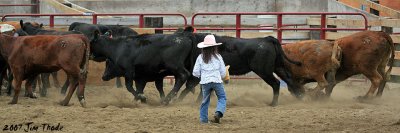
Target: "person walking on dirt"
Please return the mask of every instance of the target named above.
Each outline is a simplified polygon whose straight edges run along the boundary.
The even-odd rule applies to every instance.
[[[217,52],[217,46],[223,43],[216,43],[214,35],[208,35],[203,39],[205,40],[196,46],[201,49],[201,54],[197,57],[193,72],[193,76],[200,78],[200,83],[202,88],[202,92],[203,96],[202,101],[200,108],[200,123],[208,123],[208,109],[210,101],[210,95],[212,90],[214,90],[217,96],[218,100],[213,122],[220,123],[220,118],[222,118],[226,109],[226,95],[224,89],[222,78],[225,77],[226,73],[225,64],[223,60],[221,55]]]

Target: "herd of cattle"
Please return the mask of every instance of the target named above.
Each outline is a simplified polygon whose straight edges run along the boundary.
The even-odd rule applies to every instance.
[[[146,98],[143,92],[147,82],[155,81],[156,87],[159,92],[163,104],[168,104],[172,98],[176,97],[181,87],[185,84],[185,89],[180,93],[179,100],[183,99],[188,93],[193,91],[199,80],[191,74],[195,60],[201,51],[196,46],[208,34],[202,33],[194,33],[194,27],[188,27],[178,30],[172,34],[139,34],[126,26],[97,25],[75,22],[71,24],[68,31],[62,31],[44,30],[41,24],[19,21],[21,22],[2,22],[15,26],[15,31],[0,34],[0,80],[0,86],[4,78],[11,82],[14,89],[14,95],[10,104],[17,104],[22,81],[26,80],[25,87],[26,91],[25,96],[36,98],[32,89],[39,74],[56,72],[62,69],[67,75],[67,80],[62,90],[65,94],[68,85],[70,89],[61,104],[67,106],[76,88],[79,101],[82,106],[86,106],[84,92],[88,70],[89,60],[100,62],[106,61],[106,67],[102,79],[109,80],[118,77],[124,77],[127,90],[132,93],[135,99],[146,103]],[[389,35],[385,33],[376,31],[363,31],[334,41],[318,40],[301,41],[293,44],[281,45],[277,39],[273,37],[253,38],[247,39],[224,36],[216,36],[216,41],[224,44],[217,47],[226,65],[230,65],[229,74],[234,75],[242,75],[252,71],[273,88],[273,97],[271,106],[277,106],[280,88],[280,82],[273,73],[288,84],[288,89],[292,95],[300,99],[304,96],[306,92],[303,85],[310,82],[317,82],[318,84],[310,94],[320,93],[325,89],[324,96],[329,97],[335,85],[353,75],[362,74],[368,78],[372,84],[367,94],[358,98],[363,99],[372,98],[378,88],[377,96],[381,96],[391,71],[394,58],[394,45]],[[163,78],[170,75],[175,77],[175,83],[171,91],[165,97],[163,89]],[[135,80],[135,90],[132,84]],[[390,68],[385,71],[387,64]],[[11,94],[10,87],[7,94]]]

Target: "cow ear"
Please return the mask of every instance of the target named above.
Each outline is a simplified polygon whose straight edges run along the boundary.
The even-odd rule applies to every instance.
[[[20,25],[22,29],[23,27],[23,20],[20,20]]]

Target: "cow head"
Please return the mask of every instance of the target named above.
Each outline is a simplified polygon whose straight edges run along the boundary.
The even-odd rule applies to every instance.
[[[123,74],[120,68],[115,65],[115,63],[114,63],[110,60],[107,59],[106,61],[106,65],[105,70],[103,74],[102,79],[104,81],[108,81],[116,77],[124,76],[123,75]]]
[[[32,22],[25,22],[24,24],[23,20],[20,20],[20,25],[22,30],[26,32],[26,33],[30,35],[34,35],[40,30],[43,28],[43,24],[41,24],[39,25],[38,23],[34,22],[30,23]]]
[[[101,37],[100,32],[99,30],[95,30],[93,33],[93,37],[90,40],[90,46],[91,52],[90,59],[97,62],[102,62],[106,60],[106,57],[100,55],[99,52],[100,51],[102,51],[104,47],[101,46],[103,46],[105,42],[103,37]]]

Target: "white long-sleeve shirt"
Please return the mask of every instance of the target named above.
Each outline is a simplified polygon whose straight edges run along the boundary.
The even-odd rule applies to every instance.
[[[200,78],[200,84],[205,84],[213,82],[216,83],[221,83],[223,82],[222,79],[226,74],[225,64],[220,54],[217,54],[218,59],[217,57],[216,59],[213,55],[207,65],[203,60],[202,55],[201,53],[197,58],[196,61],[193,71],[193,76]]]

